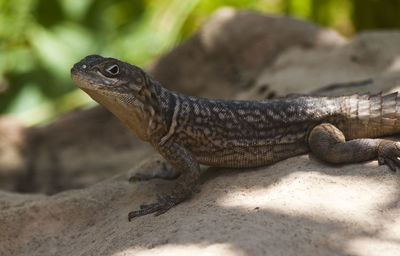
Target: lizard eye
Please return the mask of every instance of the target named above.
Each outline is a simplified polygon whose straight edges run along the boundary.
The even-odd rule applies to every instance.
[[[105,70],[109,75],[114,76],[119,74],[120,72],[120,70],[117,64],[111,64],[113,65],[108,66]]]

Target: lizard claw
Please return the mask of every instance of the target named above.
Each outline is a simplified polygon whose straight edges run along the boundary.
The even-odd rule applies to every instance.
[[[380,144],[378,148],[378,161],[379,165],[381,165],[385,164],[394,172],[395,172],[400,169],[400,159],[399,161],[400,153],[400,142],[397,142],[385,140],[380,143]]]
[[[148,214],[155,213],[155,216],[158,216],[166,212],[171,208],[176,205],[180,203],[182,200],[168,196],[158,196],[158,201],[155,203],[150,204],[146,205],[141,205],[139,210],[134,211],[130,212],[128,216],[128,220],[130,221],[134,218],[141,216],[147,215]]]

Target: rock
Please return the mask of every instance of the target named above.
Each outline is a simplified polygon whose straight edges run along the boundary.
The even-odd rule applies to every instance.
[[[164,192],[159,188],[171,182],[157,180],[130,184],[123,174],[84,189],[70,190],[50,196],[18,194],[0,191],[0,255],[175,255],[372,255],[398,255],[400,248],[398,241],[400,227],[399,178],[384,166],[378,167],[377,162],[332,167],[312,157],[300,156],[282,161],[272,166],[244,171],[224,170],[215,175],[210,171],[201,187],[201,191],[192,198],[158,217],[150,215],[138,218],[128,223],[127,212],[138,208],[140,204],[154,202],[156,193]]]
[[[27,159],[25,154],[26,144],[25,127],[17,119],[10,116],[0,116],[0,187],[3,189],[10,190],[14,189],[15,181],[23,174],[23,170],[27,168]]]
[[[243,11],[239,12],[229,8],[225,8],[216,12],[212,19],[200,29],[200,31],[187,41],[164,56],[150,68],[149,72],[168,88],[187,95],[194,95],[204,97],[232,99],[239,92],[248,90],[254,83],[262,70],[271,65],[280,54],[291,48],[296,47],[303,49],[317,49],[326,50],[345,43],[344,39],[335,32],[328,29],[322,29],[312,24],[285,17],[270,17],[252,12]]]
[[[284,96],[291,93],[312,93],[317,90],[333,84],[339,85],[368,80],[372,81],[366,86],[357,87],[345,86],[334,94],[331,90],[329,95],[340,95],[352,93],[358,93],[369,92],[374,93],[396,91],[400,85],[400,49],[398,46],[400,43],[400,31],[380,31],[378,32],[366,32],[358,35],[348,43],[337,45],[329,49],[323,49],[319,48],[307,49],[295,47],[281,54],[272,65],[266,66],[257,79],[254,87],[247,91],[240,93],[237,98],[240,99],[266,99],[271,93],[275,96]]]

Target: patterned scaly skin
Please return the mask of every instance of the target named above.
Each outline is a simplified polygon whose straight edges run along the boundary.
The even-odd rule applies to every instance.
[[[303,96],[294,98],[264,101],[234,101],[214,100],[183,96],[165,89],[139,68],[112,58],[106,58],[91,54],[72,67],[71,75],[74,82],[95,100],[115,114],[137,137],[150,143],[176,169],[153,175],[139,174],[131,179],[142,180],[156,178],[172,179],[181,176],[175,190],[169,195],[159,197],[156,203],[141,206],[141,209],[129,213],[129,219],[155,212],[158,216],[191,196],[197,184],[200,173],[199,164],[222,167],[245,168],[267,165],[311,150],[317,157],[332,163],[348,163],[364,161],[378,158],[380,164],[387,164],[393,171],[399,167],[400,143],[382,139],[367,139],[391,134],[400,133],[400,100],[396,93],[384,96],[357,95],[338,97],[317,97]]]

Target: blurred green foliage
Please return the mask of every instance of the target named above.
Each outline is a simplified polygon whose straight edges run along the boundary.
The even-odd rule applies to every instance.
[[[217,9],[224,6],[255,10],[263,13],[289,15],[334,28],[344,35],[349,36],[358,31],[366,29],[399,28],[400,1],[396,0],[171,0],[167,1],[163,0],[0,0],[0,113],[16,114],[29,124],[40,123],[58,114],[86,104],[91,101],[85,95],[76,89],[69,77],[69,70],[72,65],[83,57],[92,53],[120,58],[140,66],[147,64],[194,33],[210,16]]]

